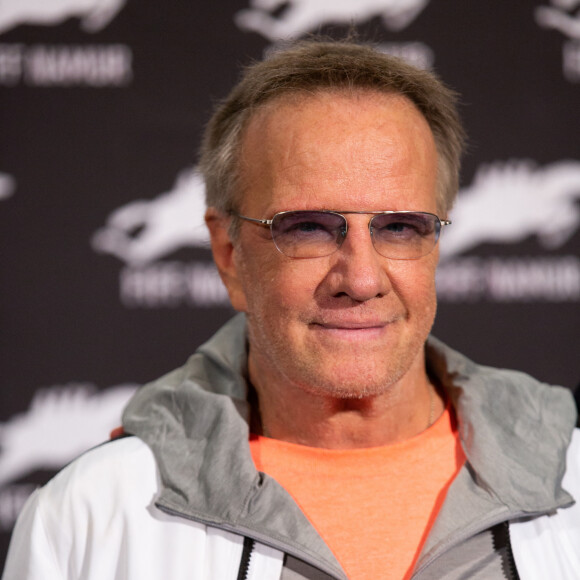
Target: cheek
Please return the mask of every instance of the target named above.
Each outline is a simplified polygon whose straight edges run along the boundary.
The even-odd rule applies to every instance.
[[[419,260],[394,262],[389,271],[392,287],[402,302],[406,305],[408,312],[411,316],[436,310],[435,275],[437,262],[436,257],[429,257]]]
[[[260,270],[247,273],[246,282],[248,305],[250,312],[257,313],[261,311],[263,315],[285,319],[288,324],[292,318],[300,317],[300,312],[305,313],[313,309],[315,290],[320,281],[320,273],[322,269],[312,261],[289,260],[275,256],[274,259],[262,262]]]

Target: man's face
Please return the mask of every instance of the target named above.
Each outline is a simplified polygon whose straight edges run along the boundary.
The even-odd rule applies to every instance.
[[[269,229],[242,221],[238,240],[234,244],[232,259],[236,291],[231,292],[234,308],[247,312],[250,345],[249,358],[250,377],[256,385],[265,384],[279,388],[289,385],[314,393],[345,398],[382,394],[396,381],[424,379],[423,345],[434,320],[436,305],[434,280],[438,251],[416,260],[394,260],[383,257],[374,250],[368,228],[369,215],[348,215],[349,232],[341,248],[329,256],[296,260],[280,254],[271,239]],[[243,198],[239,213],[256,218],[271,218],[276,211],[322,209],[354,211],[409,210],[438,213],[435,199],[437,155],[432,134],[424,118],[405,97],[364,92],[350,94],[328,91],[295,100],[283,99],[271,103],[251,120],[244,139],[241,166]]]

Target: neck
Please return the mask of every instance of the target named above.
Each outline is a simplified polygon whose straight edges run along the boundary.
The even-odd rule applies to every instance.
[[[313,389],[306,390],[291,384],[274,384],[254,383],[258,394],[262,434],[272,438],[307,446],[332,449],[347,449],[373,447],[392,444],[413,437],[431,426],[444,411],[444,400],[424,372],[417,376],[408,376],[390,386],[382,393],[373,397],[357,398],[339,398],[317,395]]]

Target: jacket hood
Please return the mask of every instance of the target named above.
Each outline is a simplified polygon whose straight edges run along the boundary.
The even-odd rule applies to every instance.
[[[510,508],[533,513],[572,501],[570,496],[560,488],[566,465],[566,453],[576,421],[576,408],[568,389],[544,384],[521,372],[478,365],[431,336],[427,345],[427,359],[430,369],[442,384],[456,412],[458,419],[460,437],[468,461],[476,475],[478,484]]]

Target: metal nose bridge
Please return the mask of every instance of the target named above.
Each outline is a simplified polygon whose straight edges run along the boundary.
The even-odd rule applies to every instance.
[[[341,211],[331,210],[334,212],[344,217],[344,227],[340,231],[337,240],[337,250],[341,249],[347,237],[350,228],[348,218],[347,220],[346,215],[365,215],[370,216],[366,225],[368,230],[372,246],[374,250],[377,254],[381,255],[378,251],[375,244],[375,240],[373,236],[373,231],[372,220],[378,215],[379,215],[385,212],[348,211]]]
[[[337,249],[340,249],[346,239],[349,229],[349,222],[345,215],[365,215],[370,216],[367,223],[367,229],[368,229],[372,245],[375,252],[379,253],[375,245],[375,241],[373,235],[373,229],[372,222],[375,217],[384,213],[385,212],[379,211],[372,212],[366,211],[344,211],[330,210],[344,217],[345,225],[340,231],[340,236],[337,241],[338,241]]]

